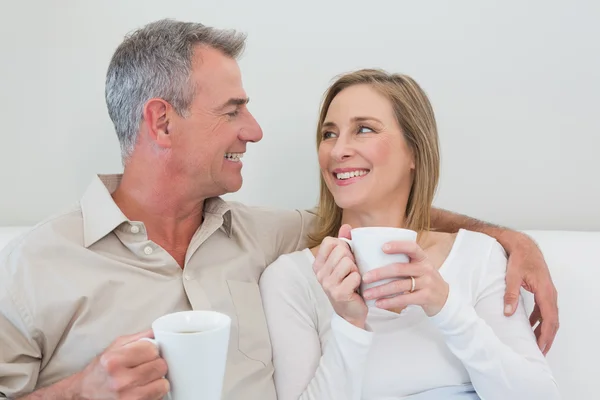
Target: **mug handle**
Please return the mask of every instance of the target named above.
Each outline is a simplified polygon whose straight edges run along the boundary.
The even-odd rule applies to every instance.
[[[355,252],[354,251],[352,240],[343,237],[337,238],[345,242],[349,245],[351,252]]]
[[[156,346],[156,348],[160,350],[160,348],[157,341],[155,339],[149,338],[141,338],[136,341],[147,341],[151,343]],[[172,400],[171,392],[168,392],[164,399],[167,400]],[[163,378],[166,378],[164,375]]]
[[[147,341],[155,345],[158,350],[159,348],[158,342],[154,339],[150,338],[144,338],[146,337],[138,339],[138,341]]]

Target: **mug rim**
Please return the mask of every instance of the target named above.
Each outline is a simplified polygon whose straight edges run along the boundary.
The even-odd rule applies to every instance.
[[[397,231],[405,231],[413,233],[418,233],[414,230],[409,229],[405,228],[389,227],[383,227],[373,226],[371,227],[364,227],[352,228],[351,231],[374,230],[385,230],[392,231],[390,230]]]
[[[159,332],[171,335],[186,335],[184,336],[196,335],[209,333],[228,328],[231,324],[232,318],[229,316],[223,313],[211,310],[189,310],[185,311],[180,311],[166,314],[159,317],[153,321],[152,326],[153,333]],[[211,329],[203,330],[199,332],[188,333],[178,332],[167,329],[158,329],[154,327],[170,318],[175,318],[185,314],[194,314],[215,315],[223,320],[219,322],[219,325]]]

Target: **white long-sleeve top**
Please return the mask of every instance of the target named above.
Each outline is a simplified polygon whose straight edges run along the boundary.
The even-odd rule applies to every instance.
[[[503,313],[507,256],[497,240],[483,234],[461,229],[447,258],[439,270],[450,288],[446,304],[437,315],[429,318],[419,306],[409,306],[399,314],[370,307],[365,330],[355,327],[336,314],[313,272],[314,257],[309,249],[281,256],[262,274],[260,286],[273,349],[274,377],[279,400],[359,400],[425,399],[552,400],[561,398],[547,362],[538,348],[521,299],[514,315],[506,318]]]

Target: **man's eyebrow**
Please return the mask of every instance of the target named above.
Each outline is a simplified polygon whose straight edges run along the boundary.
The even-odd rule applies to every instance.
[[[248,98],[230,98],[229,100],[219,107],[218,106],[217,111],[223,111],[227,108],[233,106],[239,106],[244,105],[248,103],[250,99]]]

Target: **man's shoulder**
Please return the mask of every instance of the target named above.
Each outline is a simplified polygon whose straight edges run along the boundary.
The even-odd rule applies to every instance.
[[[305,229],[313,225],[316,215],[315,211],[310,209],[288,209],[275,207],[252,205],[245,204],[237,201],[227,201],[235,224],[240,223],[244,225],[253,224],[259,227],[278,228],[285,229],[289,227],[296,229],[304,227]]]
[[[300,217],[309,218],[314,218],[316,214],[314,209],[285,208],[270,206],[251,205],[243,203],[239,201],[234,201],[228,200],[226,202],[233,214],[251,219],[261,219],[266,217],[277,218],[296,218]]]
[[[15,257],[23,261],[29,256],[43,257],[43,252],[64,247],[64,243],[74,244],[83,246],[83,219],[80,204],[76,203],[48,217],[16,234],[0,251],[0,267],[4,266],[10,258]]]

